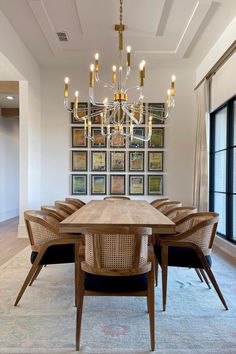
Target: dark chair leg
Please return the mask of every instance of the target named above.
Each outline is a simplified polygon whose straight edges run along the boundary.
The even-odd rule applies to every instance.
[[[31,286],[38,276],[40,272],[43,267],[43,265],[39,265],[36,270],[35,273],[32,278],[29,284],[29,286]]]
[[[26,288],[30,282],[33,276],[34,275],[37,268],[37,266],[33,265],[32,266],[27,276],[19,293],[15,302],[14,306],[18,306],[17,305],[19,302],[21,298],[24,293]]]
[[[203,282],[203,280],[199,269],[195,268],[195,270],[201,282]]]
[[[167,310],[166,309],[167,288],[167,284],[168,264],[168,247],[166,246],[160,246],[162,247],[161,251],[162,257],[162,288],[163,306],[163,311]]]
[[[151,350],[154,351],[155,349],[155,312],[154,289],[154,280],[155,270],[154,271],[153,267],[155,268],[155,264],[154,261],[152,265],[152,269],[149,273],[148,278],[148,304],[149,310],[150,330],[150,334],[151,346]]]
[[[211,287],[206,275],[203,269],[199,269],[199,271],[200,271],[203,278],[209,289],[211,289]]]
[[[155,285],[157,288],[158,284],[158,267],[159,265],[157,260],[155,256]]]
[[[222,303],[226,310],[228,310],[227,304],[226,303],[222,294],[215,278],[212,271],[211,270],[208,264],[204,262],[204,268],[215,289]]]

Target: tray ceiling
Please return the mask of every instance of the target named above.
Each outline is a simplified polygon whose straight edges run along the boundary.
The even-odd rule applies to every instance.
[[[113,29],[115,23],[119,23],[119,0],[0,0],[0,9],[5,13],[9,20],[41,66],[55,66],[74,65],[83,67],[89,64],[95,51],[99,52],[102,58],[102,65],[111,66],[117,46],[116,34]],[[141,59],[145,58],[149,66],[157,67],[161,66],[186,67],[194,67],[214,44],[216,40],[236,14],[236,0],[220,0],[216,1],[206,0],[124,0],[124,22],[127,27],[125,34],[125,43],[131,45],[134,55],[134,64],[138,63]],[[57,36],[57,32],[66,32],[69,42],[60,42]]]

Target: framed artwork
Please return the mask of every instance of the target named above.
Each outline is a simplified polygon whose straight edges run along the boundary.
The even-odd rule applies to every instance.
[[[148,171],[163,171],[163,152],[159,152],[155,151],[156,152],[149,151],[148,154]]]
[[[125,148],[125,140],[124,136],[118,134],[113,136],[112,135],[110,142],[110,147],[115,148]],[[115,129],[111,129],[111,132],[115,131],[113,130]],[[125,128],[124,131],[125,133]]]
[[[91,170],[94,171],[106,171],[106,151],[91,151]]]
[[[88,113],[88,103],[86,102],[79,102],[78,105],[78,116],[81,118],[87,115]],[[83,121],[78,121],[75,117],[74,119],[73,111],[71,114],[71,123],[74,124],[84,124]],[[74,104],[74,102],[71,102],[71,107],[73,110]]]
[[[163,103],[148,103],[148,114],[147,119],[149,119],[149,116],[153,116],[156,115],[162,117],[162,111],[157,111],[154,109],[163,109],[165,108],[165,104]],[[152,122],[154,124],[164,124],[164,120],[159,119],[155,117],[153,117]],[[153,111],[152,109],[153,107]]]
[[[129,194],[132,195],[143,195],[144,193],[144,175],[129,175]]]
[[[91,147],[96,148],[105,148],[106,146],[106,138],[105,136],[101,134],[101,129],[99,128],[94,128],[93,126],[91,134],[92,135],[91,146]],[[105,128],[104,129],[105,131]]]
[[[72,127],[72,147],[87,147],[87,140],[84,133],[84,128],[82,128]]]
[[[148,194],[151,195],[163,195],[163,176],[161,175],[148,175]]]
[[[87,151],[72,151],[72,171],[87,171]]]
[[[105,195],[106,193],[106,175],[91,175],[91,194],[94,195]]]
[[[137,107],[135,105],[132,111],[132,109],[129,110],[135,118],[139,121],[140,121],[139,104]],[[145,104],[143,104],[143,114],[141,118],[141,123],[139,124],[145,124]]]
[[[129,154],[129,171],[144,171],[144,152],[142,151],[130,151]]]
[[[72,195],[86,195],[87,193],[87,175],[74,175],[73,173],[72,178]]]
[[[125,175],[110,175],[110,194],[113,195],[125,195]]]
[[[152,128],[152,135],[150,140],[149,141],[149,148],[164,148],[164,128]]]
[[[110,171],[125,171],[125,151],[111,151],[110,154]]]
[[[132,142],[130,138],[129,143],[129,147],[132,148],[144,148],[145,144],[144,146],[144,141],[143,141],[133,138]],[[144,138],[145,130],[144,128],[133,128],[133,135],[139,137]]]
[[[98,107],[91,105],[91,113],[93,116],[92,115],[91,120],[92,124],[101,124],[101,113],[102,109],[99,107]]]

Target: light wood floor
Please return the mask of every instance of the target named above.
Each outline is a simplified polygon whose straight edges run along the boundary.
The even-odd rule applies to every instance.
[[[0,265],[1,265],[17,254],[19,252],[29,245],[29,243],[28,239],[21,239],[17,238],[18,218],[13,218],[3,222],[0,222]]]

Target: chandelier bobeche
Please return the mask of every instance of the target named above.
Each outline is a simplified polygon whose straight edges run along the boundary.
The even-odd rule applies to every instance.
[[[90,65],[90,76],[89,99],[91,104],[96,108],[96,112],[93,111],[81,117],[81,113],[84,112],[84,108],[78,108],[79,98],[79,92],[75,91],[74,104],[72,109],[69,104],[69,78],[65,77],[64,98],[64,107],[73,114],[75,120],[84,124],[84,133],[87,139],[92,140],[91,131],[91,126],[92,118],[98,115],[101,115],[101,125],[100,123],[101,134],[109,139],[113,136],[127,138],[133,141],[133,139],[144,141],[150,141],[152,134],[152,119],[156,118],[160,121],[164,121],[169,117],[171,109],[173,108],[175,103],[174,99],[175,91],[175,75],[172,76],[171,87],[167,92],[167,99],[164,107],[150,106],[149,104],[145,112],[148,116],[147,128],[147,133],[145,137],[136,136],[134,132],[134,126],[138,126],[146,123],[143,121],[145,114],[143,89],[145,78],[145,70],[146,64],[144,60],[139,64],[140,83],[137,87],[125,88],[130,75],[131,69],[131,47],[127,46],[126,62],[124,66],[123,53],[123,33],[126,26],[122,23],[123,7],[123,0],[120,0],[120,23],[116,25],[114,30],[118,32],[119,50],[119,66],[112,65],[112,83],[110,84],[101,80],[99,76],[99,54],[95,53],[95,63]],[[109,102],[106,97],[103,102],[96,101],[94,95],[94,88],[95,82],[110,90],[113,95],[113,100]],[[139,96],[137,102],[128,102],[128,92],[132,90],[138,90]]]

